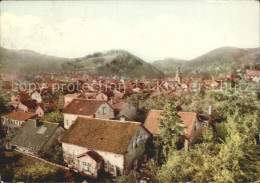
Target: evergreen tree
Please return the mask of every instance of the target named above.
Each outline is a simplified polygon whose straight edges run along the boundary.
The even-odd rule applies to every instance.
[[[168,100],[166,104],[165,105],[160,122],[159,129],[160,139],[162,140],[163,146],[163,152],[165,157],[167,157],[168,153],[172,150],[177,149],[178,145],[182,140],[184,135],[184,127],[182,122],[178,114],[177,113],[177,108],[176,101],[174,100]]]
[[[0,74],[0,114],[2,114],[8,111],[8,103],[9,95],[3,90],[2,86],[3,82],[2,80],[1,73]]]

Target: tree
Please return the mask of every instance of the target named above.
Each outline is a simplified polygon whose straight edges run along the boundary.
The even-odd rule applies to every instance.
[[[224,143],[220,146],[220,150],[216,157],[216,161],[214,161],[215,173],[213,179],[218,182],[249,182],[257,180],[259,173],[259,168],[260,163],[259,154],[259,148],[256,143],[255,135],[259,133],[257,126],[258,124],[256,114],[250,115],[243,117],[237,111],[233,116],[229,117],[226,123],[227,135]]]
[[[0,74],[0,115],[8,111],[8,101],[10,97],[3,89],[2,85],[3,81],[2,82],[1,72]]]
[[[44,151],[41,153],[40,154],[41,157],[57,164],[64,165],[63,151],[61,145],[57,144],[56,146],[52,146],[48,151]]]
[[[14,178],[15,181],[37,182],[49,182],[58,181],[62,181],[62,180],[64,176],[64,172],[63,172],[57,168],[46,166],[45,164],[41,163],[37,163],[33,166],[29,166],[22,169],[20,169],[15,173]]]
[[[44,117],[44,121],[53,122],[59,123],[62,127],[63,126],[64,120],[63,114],[58,110],[55,111],[45,115]]]
[[[184,127],[182,122],[178,114],[177,113],[177,108],[176,101],[172,99],[173,100],[168,100],[166,104],[165,105],[162,115],[160,119],[159,132],[160,139],[162,140],[163,144],[163,152],[165,157],[167,157],[168,153],[172,150],[177,149],[179,144],[182,140],[184,135]]]
[[[227,121],[223,122],[227,130],[224,140],[220,141],[217,140],[214,130],[210,128],[206,130],[200,142],[193,147],[189,152],[181,151],[173,151],[169,154],[168,159],[158,172],[156,175],[157,180],[161,182],[178,182],[182,181],[201,182],[209,182],[213,181],[220,182],[249,182],[256,181],[259,177],[260,169],[258,168],[260,164],[259,153],[259,148],[256,143],[255,135],[259,133],[257,126],[258,120],[257,122],[256,114],[246,116],[242,116],[236,111],[233,116],[229,116]]]

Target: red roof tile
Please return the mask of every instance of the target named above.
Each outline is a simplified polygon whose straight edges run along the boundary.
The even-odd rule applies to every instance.
[[[74,124],[71,126],[61,139],[61,142],[72,144],[89,148],[89,149],[106,151],[107,152],[112,152],[118,154],[125,154],[128,146],[131,140],[135,134],[137,129],[143,125],[138,122],[119,122],[108,120],[98,119],[86,118],[78,117]]]
[[[152,134],[157,135],[159,134],[159,126],[160,118],[162,114],[163,110],[151,110],[148,115],[145,121],[144,125]],[[193,112],[178,112],[178,114],[180,117],[182,121],[182,122],[186,128],[185,133],[186,138],[190,138],[195,122],[197,118],[197,113]]]
[[[112,108],[116,110],[120,110],[124,107],[125,103],[126,102],[118,102],[120,103],[116,103],[112,105]]]
[[[73,114],[82,115],[86,116],[95,115],[96,112],[100,106],[104,103],[105,103],[104,101],[96,100],[77,99],[73,99],[63,111],[63,113]]]
[[[37,114],[35,113],[20,111],[15,111],[13,112],[8,114],[3,117],[14,120],[24,121],[37,116]]]

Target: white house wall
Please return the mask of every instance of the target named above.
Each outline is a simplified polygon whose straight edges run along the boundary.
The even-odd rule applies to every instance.
[[[62,142],[62,146],[64,155],[64,159],[68,162],[69,162],[69,158],[70,156],[73,160],[74,158],[74,163],[72,162],[68,163],[75,166],[76,161],[77,159],[76,157],[90,150],[93,150],[103,157],[105,163],[106,161],[108,165],[112,165],[116,166],[120,173],[124,172],[123,171],[124,165],[124,155],[121,155],[110,152],[101,151],[99,150],[89,149],[85,147],[81,147],[76,145],[65,143]]]

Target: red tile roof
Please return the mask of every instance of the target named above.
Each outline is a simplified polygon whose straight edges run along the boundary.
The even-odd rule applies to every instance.
[[[3,117],[14,120],[25,121],[31,118],[33,118],[37,116],[37,114],[35,113],[20,111],[13,111],[13,112],[6,115]]]
[[[146,119],[144,125],[152,134],[158,135],[159,133],[159,121],[161,120],[159,120],[161,116],[163,111],[161,110],[150,110]]]
[[[112,108],[115,110],[119,110],[123,109],[123,108],[126,103],[124,102],[119,102],[114,104],[113,103]]]
[[[96,100],[77,99],[76,99],[73,99],[63,111],[63,113],[74,114],[78,115],[82,115],[86,116],[95,115],[96,112],[100,106],[104,103],[105,103],[104,101]]]
[[[163,110],[150,110],[150,111],[145,121],[144,125],[152,134],[157,135],[159,134],[159,126],[160,118],[162,114]],[[185,137],[190,139],[194,125],[197,118],[197,113],[193,112],[178,112],[178,114],[180,117],[182,121],[182,122],[186,128],[185,133]]]
[[[62,142],[79,146],[85,147],[89,149],[106,151],[107,152],[112,152],[118,154],[125,154],[128,146],[129,146],[130,142],[135,134],[137,129],[143,125],[138,122],[119,122],[108,120],[98,119],[86,118],[78,117],[75,122],[68,130],[61,139],[61,143]]]

